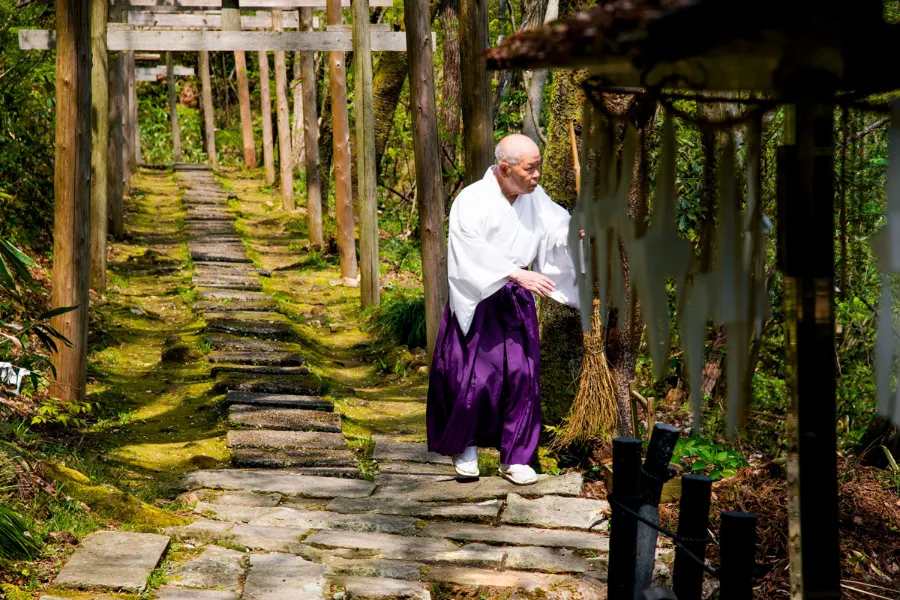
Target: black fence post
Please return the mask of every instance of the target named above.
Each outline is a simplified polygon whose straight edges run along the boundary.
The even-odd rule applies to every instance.
[[[610,548],[608,568],[608,600],[633,600],[635,593],[635,569],[637,522],[620,504],[637,513],[640,503],[638,492],[642,447],[641,441],[633,438],[615,438],[613,442],[613,489],[609,497],[611,502],[610,535]]]
[[[688,474],[681,477],[681,496],[679,506],[679,519],[677,534],[686,549],[701,561],[705,560],[706,543],[711,501],[711,478],[704,476]],[[673,574],[673,589],[678,600],[701,600],[704,575],[703,566],[690,557],[681,547],[676,547]]]
[[[675,445],[680,436],[680,428],[658,422],[653,429],[640,478],[639,491],[641,497],[640,516],[658,526],[660,521],[658,508],[663,486],[670,478],[669,466]],[[657,530],[643,523],[637,523],[636,586],[634,598],[643,600],[643,590],[651,585],[654,570],[658,537]]]
[[[719,597],[728,600],[752,600],[753,596],[756,544],[756,534],[757,518],[754,514],[739,512],[723,512],[721,516],[720,537],[721,564],[719,569],[720,591]]]

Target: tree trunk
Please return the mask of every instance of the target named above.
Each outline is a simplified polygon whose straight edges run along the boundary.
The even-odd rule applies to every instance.
[[[304,151],[303,116],[304,112],[303,105],[303,94],[301,82],[301,52],[294,52],[293,69],[293,80],[291,84],[293,99],[292,128],[292,163],[295,168],[304,162]],[[301,32],[302,30],[302,16],[301,18]]]
[[[527,92],[527,98],[522,133],[528,136],[537,143],[544,141],[540,126],[540,117],[544,91],[549,74],[548,70],[540,69],[532,72]],[[556,19],[559,13],[559,0],[549,0],[543,22],[548,23]]]
[[[167,77],[168,99],[171,127],[172,131],[173,157],[175,163],[182,162],[182,152],[177,107],[178,103],[176,89],[176,81],[173,56],[171,52],[166,52],[166,67]]]
[[[433,56],[431,47],[429,11],[425,0],[406,0],[404,13],[410,69],[410,102],[412,111],[413,141],[415,156],[417,196],[426,308],[427,360],[430,364],[449,292],[448,287],[442,180],[434,86]]]
[[[303,126],[304,140],[303,139],[307,192],[307,205],[308,235],[310,243],[313,247],[320,248],[324,245],[323,230],[323,206],[319,172],[318,124],[317,109],[317,84],[314,68],[314,56],[312,52],[299,53],[300,89],[302,93]],[[312,30],[312,8],[300,8],[300,28],[303,32]],[[342,276],[344,270],[342,265]]]
[[[480,53],[490,47],[488,36],[488,0],[460,0],[460,40],[463,140],[466,172],[465,181],[467,185],[480,180],[493,162],[493,131],[491,101],[491,81]]]
[[[274,148],[272,121],[272,107],[270,91],[270,78],[268,58],[268,53],[264,51],[259,51],[258,55],[260,79],[260,95],[262,126],[265,181],[267,185],[273,185],[275,181]]]
[[[444,37],[443,42],[443,74],[440,104],[439,108],[442,125],[441,146],[441,158],[444,177],[444,192],[448,207],[450,198],[458,186],[458,154],[461,117],[459,109],[461,92],[459,0],[442,0],[439,11],[440,22]]]
[[[394,121],[394,117],[408,73],[408,58],[406,52],[383,52],[379,58],[378,65],[373,77],[373,91],[375,122],[375,157],[383,157],[387,147]],[[381,169],[381,160],[376,160],[376,173],[380,175]],[[430,34],[428,38],[430,44]]]
[[[101,294],[105,292],[107,284],[106,268],[107,264],[108,199],[107,190],[107,164],[109,140],[109,117],[108,72],[107,65],[108,57],[106,40],[108,16],[108,0],[91,0],[92,93],[91,210],[91,288]]]
[[[125,108],[123,119],[124,125],[124,136],[125,144],[123,148],[123,175],[124,195],[130,195],[132,188],[131,177],[135,163],[134,148],[134,142],[136,91],[134,52],[124,54]]]
[[[54,317],[50,323],[72,344],[58,343],[52,358],[55,371],[50,392],[65,402],[83,401],[85,394],[90,270],[91,138],[91,3],[87,0],[58,0],[56,8],[57,27],[56,56],[56,115],[54,189],[54,247],[51,302],[53,308],[77,306],[76,310]]]
[[[356,254],[350,167],[349,132],[349,120],[347,108],[347,91],[344,52],[329,52],[329,59],[333,147],[337,238],[342,278],[356,278],[358,273]],[[339,25],[343,22],[340,0],[328,0],[327,17],[329,25]]]
[[[120,55],[109,61],[108,77],[109,83],[109,143],[107,157],[107,179],[108,225],[113,237],[121,240],[124,232],[123,217],[125,137],[125,127],[124,118],[127,107],[124,71],[124,56]]]
[[[360,231],[360,265],[361,279],[360,286],[362,307],[377,306],[380,302],[380,288],[378,234],[376,157],[375,150],[375,130],[371,44],[368,0],[352,0],[353,26],[355,117],[357,148],[359,223]]]
[[[284,210],[292,212],[295,208],[295,203],[293,179],[293,168],[291,146],[291,138],[290,109],[287,96],[287,76],[286,55],[285,51],[275,51],[276,92],[279,144],[279,157],[281,180],[282,205]],[[283,11],[272,11],[273,30],[279,32],[283,31]]]
[[[215,143],[215,133],[214,112],[210,79],[209,51],[201,51],[199,54],[199,68],[201,77],[202,95],[202,107],[204,119],[204,124],[207,156],[209,165],[214,170],[218,168],[217,159],[217,153]]]
[[[251,169],[256,167],[256,158],[252,119],[246,58],[244,51],[234,51],[235,67],[238,85],[238,97],[240,109],[244,159],[246,167]],[[223,0],[222,9],[222,31],[241,31],[239,0]]]

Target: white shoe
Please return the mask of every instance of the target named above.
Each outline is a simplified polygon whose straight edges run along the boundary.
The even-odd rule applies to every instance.
[[[467,477],[479,477],[477,446],[470,446],[465,449],[463,453],[453,457],[453,463],[456,471],[460,476]]]
[[[501,465],[500,474],[509,481],[517,485],[527,485],[535,483],[537,480],[536,472],[528,465],[516,464],[511,465]]]

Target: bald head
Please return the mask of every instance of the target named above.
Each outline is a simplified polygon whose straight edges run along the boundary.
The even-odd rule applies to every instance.
[[[511,166],[517,165],[530,158],[535,156],[540,157],[540,150],[533,140],[527,136],[520,134],[511,134],[501,139],[495,148],[495,159],[497,164],[505,163]]]

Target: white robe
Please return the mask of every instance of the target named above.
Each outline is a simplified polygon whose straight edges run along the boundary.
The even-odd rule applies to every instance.
[[[568,245],[569,214],[564,208],[553,202],[539,185],[533,193],[520,195],[512,205],[502,192],[491,167],[482,180],[463,189],[455,200],[450,211],[448,266],[450,294],[450,307],[464,334],[468,333],[478,303],[496,292],[506,284],[509,275],[519,268],[532,270],[550,278],[556,286],[551,298],[574,307],[578,306],[575,270]]]

